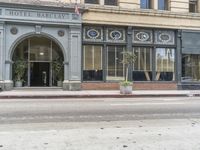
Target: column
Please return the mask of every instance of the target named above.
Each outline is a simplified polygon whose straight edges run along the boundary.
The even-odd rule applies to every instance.
[[[104,0],[99,0],[99,4],[102,5],[104,5]]]
[[[153,3],[153,7],[152,5],[153,9],[158,10],[158,1],[160,0],[154,0]]]
[[[133,37],[132,39],[133,31],[132,27],[128,27],[127,34],[127,50],[132,52],[133,50],[132,45],[132,41]],[[132,81],[132,77],[133,67],[132,65],[129,69],[128,74],[129,72],[128,77],[128,78],[131,82]]]
[[[11,72],[12,70],[12,66],[13,62],[10,60],[6,60],[5,63],[5,73],[4,86],[4,90],[12,90],[13,88],[13,82],[11,78],[12,78]]]
[[[4,70],[3,72],[4,68],[4,65],[3,67],[4,64],[4,60],[5,62],[3,55],[4,57],[4,50],[3,52],[4,48],[3,46],[4,37],[4,33],[3,24],[4,23],[0,24],[0,83],[1,89],[4,89],[4,78],[3,74]]]
[[[181,34],[182,31],[180,30],[178,30],[177,35],[177,50],[176,48],[177,53],[175,54],[177,54],[176,59],[176,73],[178,85],[178,89],[182,89],[181,83],[182,71],[182,55],[181,50],[182,52],[181,47],[182,49],[182,44],[181,40],[182,42],[181,37],[182,39]]]
[[[63,83],[63,89],[66,90],[80,90],[81,88],[81,52],[81,44],[82,46],[81,37],[81,25],[74,25],[69,27],[70,32],[69,33],[69,43],[68,60],[69,66],[68,71],[68,80],[66,80]],[[67,69],[67,62],[65,65],[65,69]],[[65,79],[66,79],[67,75],[65,75]]]

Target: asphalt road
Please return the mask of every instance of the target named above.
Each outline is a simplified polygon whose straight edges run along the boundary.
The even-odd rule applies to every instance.
[[[126,121],[152,119],[181,119],[196,118],[200,118],[200,97],[182,97],[166,98],[135,98],[113,99],[66,99],[54,99],[56,100],[48,99],[33,99],[13,100],[15,99],[0,100],[0,124],[28,123],[37,123],[60,122],[93,122],[108,121],[106,122],[115,121]]]

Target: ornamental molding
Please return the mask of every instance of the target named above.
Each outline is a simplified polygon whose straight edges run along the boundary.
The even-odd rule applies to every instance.
[[[156,30],[155,33],[155,44],[168,45],[174,45],[175,43],[175,35],[174,31],[162,30]]]
[[[126,37],[125,30],[124,28],[107,28],[106,31],[106,41],[109,42],[115,42],[122,43],[126,42],[126,38],[124,37]]]
[[[152,44],[153,42],[153,31],[151,30],[142,30],[136,29],[134,30],[133,31],[133,43],[149,44]]]
[[[95,27],[85,26],[83,29],[83,40],[85,41],[98,42],[102,42],[103,40],[103,28],[101,27]]]

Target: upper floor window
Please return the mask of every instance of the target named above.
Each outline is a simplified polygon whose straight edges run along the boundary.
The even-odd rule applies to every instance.
[[[168,10],[168,0],[158,0],[158,9],[161,10]]]
[[[99,0],[85,0],[85,3],[92,4],[99,4]]]
[[[105,0],[104,3],[104,5],[112,5],[117,6],[118,4],[117,0]]]
[[[197,11],[197,0],[190,0],[189,3],[189,12],[196,13]]]
[[[152,3],[151,5],[151,0],[140,0],[140,8],[145,9],[151,9]]]

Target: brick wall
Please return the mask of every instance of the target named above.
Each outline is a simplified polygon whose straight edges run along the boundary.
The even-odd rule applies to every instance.
[[[135,90],[176,90],[177,88],[177,84],[175,83],[134,83],[133,88]],[[82,89],[85,90],[118,90],[119,88],[119,83],[82,83]]]

